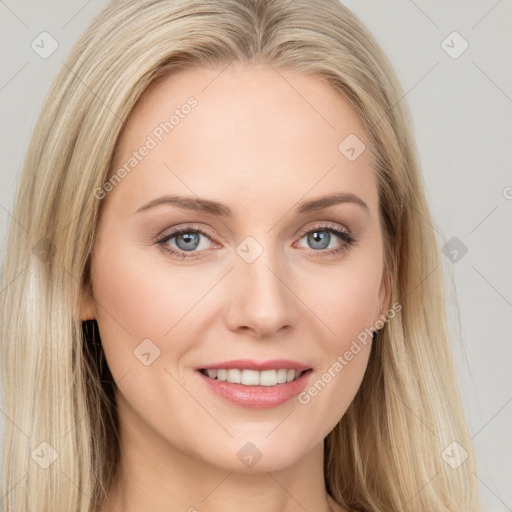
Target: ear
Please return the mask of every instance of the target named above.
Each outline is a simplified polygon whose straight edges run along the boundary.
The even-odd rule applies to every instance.
[[[90,320],[96,319],[97,313],[96,309],[96,305],[92,291],[92,287],[89,281],[82,289],[80,293],[79,304],[79,308],[78,315],[81,321]]]
[[[389,271],[385,266],[384,270],[379,291],[380,313],[381,316],[385,316],[390,306],[391,290],[391,277]]]

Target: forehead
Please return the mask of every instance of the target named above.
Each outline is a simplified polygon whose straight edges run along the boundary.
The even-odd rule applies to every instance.
[[[291,201],[291,205],[302,198],[337,191],[346,191],[366,196],[366,202],[376,201],[376,189],[369,161],[368,140],[360,120],[345,98],[320,77],[266,66],[246,66],[231,64],[215,68],[196,67],[163,77],[149,86],[132,111],[120,136],[112,167],[114,172],[133,158],[133,154],[144,146],[150,147],[143,158],[138,158],[128,175],[113,193],[131,205],[165,192],[193,195],[214,199],[230,198],[238,204],[254,200],[272,202]],[[361,153],[356,159],[347,158],[345,141]]]

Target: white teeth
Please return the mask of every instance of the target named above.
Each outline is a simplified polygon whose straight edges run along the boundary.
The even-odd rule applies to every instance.
[[[250,386],[254,385],[267,386],[272,386],[285,383],[290,382],[300,377],[305,372],[292,369],[284,369],[259,371],[247,369],[210,369],[205,372],[210,378],[231,383],[235,383]]]
[[[241,383],[245,385],[259,385],[259,372],[254,370],[243,369],[241,373]]]
[[[277,375],[277,383],[286,383],[287,381],[287,370],[285,369],[280,369],[276,371]]]
[[[242,381],[242,374],[241,370],[237,369],[229,369],[227,372],[227,381],[233,383],[241,383]]]
[[[265,370],[267,371],[261,371],[259,381],[260,385],[267,386],[272,386],[277,384],[277,371],[275,370]]]

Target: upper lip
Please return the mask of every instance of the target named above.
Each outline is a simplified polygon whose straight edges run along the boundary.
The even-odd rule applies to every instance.
[[[278,359],[263,361],[257,361],[249,359],[241,359],[237,360],[233,360],[220,362],[199,367],[198,370],[203,369],[207,370],[210,369],[248,369],[260,371],[267,370],[290,369],[294,369],[300,371],[311,369],[311,367],[296,361],[285,359]]]

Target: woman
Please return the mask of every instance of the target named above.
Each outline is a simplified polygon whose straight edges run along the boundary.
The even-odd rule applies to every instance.
[[[477,511],[474,453],[456,388],[446,329],[439,260],[403,93],[385,55],[357,18],[336,0],[114,1],[98,15],[70,53],[48,96],[30,144],[9,235],[2,298],[2,365],[6,416],[2,490],[4,510],[93,511],[256,510],[277,511]]]

